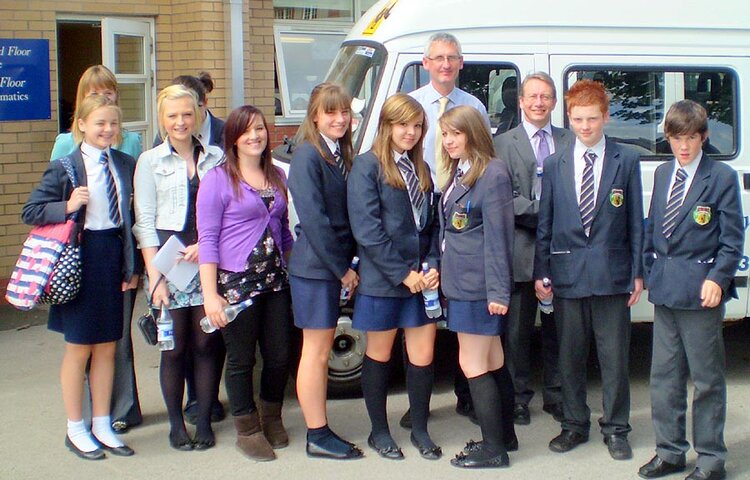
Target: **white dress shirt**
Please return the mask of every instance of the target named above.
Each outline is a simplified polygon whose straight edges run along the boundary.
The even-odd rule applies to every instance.
[[[670,182],[666,194],[666,199],[668,204],[672,188],[676,180],[676,176],[678,169],[682,168],[686,172],[687,176],[685,180],[685,186],[681,204],[687,195],[703,156],[701,151],[698,156],[692,160],[685,166],[681,166],[678,160],[675,157],[675,165],[672,173]]]
[[[104,169],[108,167],[99,161],[102,151],[84,142],[80,145],[86,172],[89,195],[89,200],[86,206],[84,228],[90,230],[104,230],[119,227],[109,219],[109,200],[107,196],[107,190]],[[111,167],[111,152],[107,148],[107,153],[110,158],[109,165],[118,193],[118,208],[120,208],[119,193],[121,189],[120,180],[115,168]],[[120,211],[121,219],[123,213]]]

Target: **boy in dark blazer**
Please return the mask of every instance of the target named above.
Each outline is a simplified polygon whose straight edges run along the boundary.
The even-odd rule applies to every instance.
[[[691,377],[695,387],[693,399],[693,445],[698,454],[695,470],[688,476],[688,480],[725,479],[726,449],[723,434],[726,412],[726,390],[722,325],[725,310],[724,304],[731,296],[736,298],[734,277],[743,247],[743,218],[737,174],[732,168],[705,155],[702,150],[708,135],[707,113],[702,106],[689,99],[672,104],[665,119],[665,134],[675,158],[657,168],[646,230],[644,260],[650,302],[655,306],[651,376],[652,417],[656,440],[656,455],[638,471],[642,478],[657,478],[685,469],[685,455],[689,448],[686,438],[687,381]]]
[[[514,282],[504,338],[505,357],[515,389],[514,423],[525,426],[530,423],[529,404],[534,395],[531,385],[531,336],[535,322],[538,302],[534,291],[533,268],[543,162],[552,152],[566,150],[574,137],[571,131],[550,125],[550,118],[556,104],[556,89],[553,81],[545,72],[536,72],[526,76],[521,84],[518,100],[523,116],[521,124],[494,139],[496,156],[507,164],[510,170],[513,190],[514,230],[513,265]],[[563,416],[560,381],[557,363],[558,351],[554,316],[550,313],[541,313],[543,376],[543,410],[561,421]]]
[[[554,306],[559,344],[559,365],[562,384],[563,413],[562,432],[550,442],[549,447],[554,452],[566,452],[587,441],[590,427],[590,410],[586,402],[586,365],[592,336],[596,343],[602,379],[603,415],[598,421],[611,457],[620,460],[632,458],[632,452],[627,440],[630,404],[628,370],[630,334],[630,307],[638,301],[642,288],[643,210],[639,155],[604,137],[603,130],[608,118],[609,99],[602,85],[590,80],[580,80],[573,85],[566,95],[568,117],[576,139],[573,145],[549,157],[545,162],[539,213],[534,271],[535,289],[539,299],[548,298],[554,292]],[[551,279],[551,286],[544,286],[544,279]]]

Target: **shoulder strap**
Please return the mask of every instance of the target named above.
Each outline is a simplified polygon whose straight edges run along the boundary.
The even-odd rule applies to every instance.
[[[65,170],[69,178],[74,189],[79,186],[75,173],[75,169],[71,161],[70,157],[66,156],[59,159]],[[71,215],[71,219],[76,222],[77,222],[79,215],[80,210],[85,208],[85,206],[78,210]]]

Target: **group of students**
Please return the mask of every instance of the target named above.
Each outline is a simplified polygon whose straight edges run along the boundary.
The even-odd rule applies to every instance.
[[[161,381],[170,421],[169,444],[178,450],[205,449],[216,444],[210,422],[220,377],[215,344],[221,335],[226,352],[225,382],[239,448],[249,459],[271,460],[289,441],[280,415],[288,376],[291,321],[304,333],[296,389],[307,428],[306,452],[310,457],[349,459],[363,457],[362,450],[330,429],[326,411],[327,365],[338,317],[341,288],[356,291],[353,327],[368,333],[361,385],[372,428],[366,443],[383,458],[400,459],[405,456],[389,431],[387,409],[390,357],[398,328],[404,331],[412,443],[423,459],[441,459],[442,451],[427,431],[437,323],[425,313],[422,292],[440,288],[447,302],[448,329],[458,333],[460,366],[467,379],[483,440],[470,443],[450,461],[456,467],[485,468],[509,466],[508,452],[519,448],[513,425],[514,391],[500,339],[513,292],[514,175],[497,155],[483,114],[469,105],[451,107],[429,126],[424,106],[412,96],[397,93],[384,101],[371,151],[353,157],[350,96],[341,86],[325,82],[313,89],[287,178],[272,162],[266,119],[258,109],[246,105],[231,112],[224,126],[223,149],[208,143],[204,127],[206,98],[178,82],[162,90],[157,99],[161,144],[135,158],[113,148],[123,144],[116,100],[89,87],[78,101],[72,131],[77,145],[69,155],[81,186],[73,189],[60,162],[53,162],[23,209],[27,224],[60,223],[72,212],[83,211],[83,282],[77,299],[51,308],[49,327],[65,334],[66,346],[61,375],[68,423],[66,446],[85,459],[134,454],[116,435],[109,416],[116,343],[123,335],[124,292],[137,286],[137,274],[145,267],[147,291],[155,306],[168,305],[174,318],[176,349],[162,354]],[[604,137],[609,101],[601,84],[582,79],[565,95],[575,142],[544,161],[533,277],[539,300],[553,295],[560,348],[579,353],[561,357],[563,412],[562,433],[549,444],[552,451],[565,452],[588,440],[589,414],[585,396],[585,357],[592,334],[598,343],[604,381],[604,417],[599,422],[611,453],[626,456],[629,406],[627,364],[630,306],[638,301],[644,282],[656,307],[652,398],[658,455],[638,473],[650,479],[685,468],[684,412],[686,375],[703,375],[710,384],[696,405],[696,449],[700,440],[698,467],[688,479],[724,478],[723,416],[725,401],[720,326],[742,243],[742,217],[736,173],[700,153],[707,134],[706,110],[689,100],[674,104],[665,118],[665,132],[676,158],[658,169],[644,240],[639,157]],[[200,264],[200,273],[185,290],[176,289],[152,264],[159,246],[175,234],[186,246],[180,259]],[[193,360],[198,412],[196,433],[191,439],[184,424],[182,406],[187,357]],[[424,138],[429,129],[440,131],[438,165],[446,173],[438,186],[424,157]],[[93,419],[90,433],[82,418],[83,381],[89,356]],[[257,343],[264,360],[257,403],[252,379]],[[250,298],[254,303],[229,323],[223,308]],[[288,218],[288,194],[297,198],[296,242],[292,238]],[[205,334],[198,324],[204,314],[222,333]],[[358,272],[350,266],[355,255],[360,258]],[[711,347],[695,347],[709,335]]]

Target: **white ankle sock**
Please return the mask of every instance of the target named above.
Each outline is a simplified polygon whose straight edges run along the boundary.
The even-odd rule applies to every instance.
[[[75,447],[84,452],[93,452],[99,448],[93,439],[90,433],[86,427],[83,420],[75,421],[68,419],[67,424],[67,433],[68,437]]]
[[[98,441],[111,448],[124,446],[124,443],[120,440],[111,427],[111,423],[110,416],[92,417],[92,432]]]

